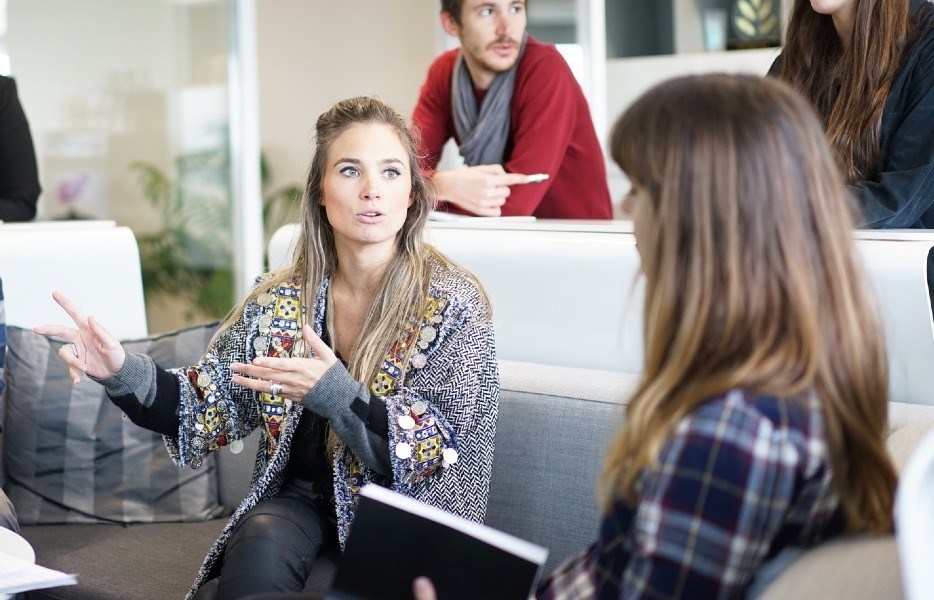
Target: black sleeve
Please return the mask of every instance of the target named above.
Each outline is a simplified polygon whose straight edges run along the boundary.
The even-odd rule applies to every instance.
[[[775,59],[767,72],[767,76],[776,77],[776,79],[779,75],[781,67],[782,57],[780,53]]]
[[[388,433],[388,410],[384,399],[370,393],[366,385],[353,379],[340,361],[330,367],[302,401],[303,406],[328,419],[332,428],[345,444],[351,448],[364,464],[384,475],[391,476],[392,470],[389,456]]]
[[[0,219],[7,221],[28,221],[34,218],[40,190],[35,152],[27,120],[18,98],[14,80],[0,76]]]
[[[368,394],[368,401],[356,396],[351,404],[351,409],[365,425],[367,429],[382,438],[388,440],[388,427],[387,423],[388,415],[388,411],[384,400],[372,394]]]
[[[172,374],[157,366],[156,375],[156,393],[153,402],[148,407],[142,404],[134,393],[120,396],[110,396],[111,401],[122,410],[133,423],[146,429],[165,435],[178,436],[180,423],[178,415],[178,409],[180,397],[177,378]]]

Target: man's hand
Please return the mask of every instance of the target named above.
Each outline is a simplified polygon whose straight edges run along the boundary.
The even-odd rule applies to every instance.
[[[438,171],[433,175],[432,180],[439,199],[455,205],[466,211],[479,216],[500,216],[502,207],[510,193],[509,186],[529,183],[529,176],[524,174],[507,173],[500,164],[481,165],[454,170]]]

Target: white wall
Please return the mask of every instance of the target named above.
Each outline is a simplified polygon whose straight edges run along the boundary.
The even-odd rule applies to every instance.
[[[67,0],[9,0],[7,45],[24,109],[29,120],[36,149],[43,192],[39,206],[39,218],[62,215],[66,210],[56,194],[58,185],[66,181],[83,184],[85,190],[72,206],[78,213],[99,218],[114,218],[123,223],[134,224],[134,212],[122,210],[128,205],[111,200],[134,193],[135,186],[126,169],[128,161],[139,158],[164,163],[167,157],[167,142],[163,125],[166,109],[162,91],[173,77],[173,54],[152,52],[172,36],[172,21],[161,0],[145,0],[129,3],[122,0],[97,0],[91,10],[84,3]]]
[[[663,81],[677,76],[712,72],[744,73],[764,76],[779,52],[778,47],[752,50],[695,53],[615,59],[607,61],[607,97],[608,131],[602,133],[605,137],[615,121],[635,99],[654,85]],[[611,198],[617,211],[622,195],[628,187],[628,183],[618,167],[610,162],[608,166],[608,172]]]
[[[30,118],[51,129],[72,126],[76,120],[105,119],[109,116],[101,98],[101,88],[117,89],[134,85],[165,87],[171,82],[174,54],[167,52],[155,53],[153,49],[165,46],[173,36],[171,13],[165,10],[165,0],[94,0],[93,5],[71,0],[8,0],[7,6],[9,27],[7,37],[13,75],[20,81],[22,100]],[[62,91],[70,93],[69,104],[62,105]],[[35,142],[41,146],[41,138]]]
[[[260,122],[263,149],[270,164],[270,189],[289,183],[302,183],[311,155],[314,124],[317,116],[337,101],[355,95],[376,95],[409,118],[414,108],[422,81],[436,52],[439,0],[348,0],[337,2],[314,0],[263,0],[257,2]]]
[[[151,219],[146,206],[139,206],[138,186],[125,167],[133,159],[144,159],[168,168],[185,143],[185,114],[180,108],[192,94],[212,91],[201,84],[225,84],[224,53],[192,65],[189,60],[201,45],[224,48],[224,0],[9,0],[8,46],[37,148],[44,191],[40,204],[40,217],[57,216],[56,186],[70,171],[101,173],[99,189],[87,190],[101,205],[88,207],[100,218],[111,218],[143,230]],[[310,156],[313,127],[317,116],[339,99],[360,94],[378,95],[409,118],[428,67],[437,52],[439,0],[348,0],[340,3],[317,0],[256,0],[261,141],[271,172],[269,189],[303,180]],[[67,145],[85,139],[80,159],[65,157]]]
[[[71,210],[85,217],[113,219],[138,231],[152,229],[155,217],[142,197],[139,184],[127,166],[134,160],[145,160],[171,173],[174,157],[189,150],[188,141],[207,128],[217,144],[224,135],[213,130],[226,128],[225,68],[226,44],[225,5],[219,0],[187,4],[173,0],[96,0],[85,2],[69,0],[8,0],[7,46],[35,144],[43,193],[39,205],[39,219],[59,218]],[[81,194],[71,205],[63,206],[59,193],[61,184],[82,182]],[[193,119],[206,113],[210,118]]]

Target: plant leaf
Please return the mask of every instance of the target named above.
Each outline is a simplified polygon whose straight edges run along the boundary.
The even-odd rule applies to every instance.
[[[739,15],[734,19],[734,23],[739,32],[746,36],[751,38],[756,36],[756,29],[754,25],[748,20]]]
[[[774,33],[778,26],[778,20],[775,15],[771,15],[762,22],[760,31],[760,35],[768,35]]]
[[[752,22],[756,21],[756,12],[750,4],[748,0],[739,0],[737,3],[737,7],[740,14],[748,19],[749,26],[752,26]],[[739,20],[741,16],[737,16],[737,23]]]
[[[772,0],[764,0],[758,8],[757,12],[759,21],[764,21],[769,17],[774,15],[772,14],[774,6]]]

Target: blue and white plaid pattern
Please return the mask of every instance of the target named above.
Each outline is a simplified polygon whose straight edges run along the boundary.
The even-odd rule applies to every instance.
[[[680,423],[662,449],[657,468],[647,471],[640,479],[641,494],[636,507],[618,501],[603,519],[599,539],[588,551],[566,562],[544,583],[538,594],[539,599],[556,600],[587,598],[741,598],[768,555],[787,545],[810,546],[837,532],[833,518],[840,505],[831,481],[831,470],[819,402],[813,396],[794,400],[782,400],[733,391],[700,405]]]
[[[7,341],[6,324],[5,309],[5,305],[2,288],[2,280],[0,280],[0,394],[2,394],[5,385],[4,374],[4,364]]]

